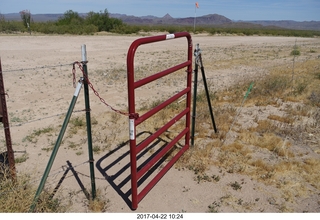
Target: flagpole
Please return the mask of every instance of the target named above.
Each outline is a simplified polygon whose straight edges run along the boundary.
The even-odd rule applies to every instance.
[[[196,8],[197,8],[195,3],[195,10],[194,23],[194,32],[195,32],[196,18]]]

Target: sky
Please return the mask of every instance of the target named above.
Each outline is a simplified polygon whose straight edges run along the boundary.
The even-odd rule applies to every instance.
[[[84,13],[92,11],[97,12],[103,11],[107,9],[109,13],[115,13],[139,16],[153,15],[158,17],[162,17],[168,13],[174,18],[195,17],[211,14],[219,14],[233,20],[241,20],[245,21],[252,20],[283,20],[306,21],[320,21],[320,0],[200,0],[196,1],[192,0],[0,0],[0,14],[17,13],[23,10],[28,10],[33,14],[37,14],[64,13],[69,10],[80,13]],[[198,1],[199,8],[194,7]]]

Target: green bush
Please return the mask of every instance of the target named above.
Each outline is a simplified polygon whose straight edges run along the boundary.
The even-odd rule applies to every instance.
[[[0,32],[9,33],[19,32],[23,32],[26,31],[26,30],[22,23],[21,22],[13,21],[7,21],[3,19],[0,19]]]
[[[300,51],[296,48],[293,50],[292,50],[290,54],[295,56],[299,56],[300,55]]]

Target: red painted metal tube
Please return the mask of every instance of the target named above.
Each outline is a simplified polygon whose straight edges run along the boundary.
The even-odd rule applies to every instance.
[[[140,179],[155,163],[161,158],[177,143],[189,130],[190,129],[186,128],[177,136],[168,144],[153,158],[149,161],[147,165],[146,165],[141,169],[137,172],[137,179]]]
[[[166,35],[154,36],[143,38],[138,39],[133,42],[130,47],[127,54],[127,76],[129,100],[128,99],[129,105],[129,113],[133,113],[132,114],[136,113],[135,110],[135,102],[134,104],[135,98],[134,91],[135,87],[134,74],[134,56],[137,49],[141,45],[155,42],[167,40],[177,38],[186,37],[188,41],[188,62],[192,62],[192,44],[191,35],[187,32],[180,32],[182,33],[178,33]],[[190,77],[190,88],[191,86],[191,75]],[[189,73],[190,72],[191,74],[192,70],[191,68],[191,70],[187,72]],[[190,64],[189,66],[191,66],[191,63]]]
[[[158,73],[154,74],[150,76],[140,80],[134,83],[134,87],[137,88],[138,88],[146,84],[156,80],[165,76],[171,73],[175,72],[188,66],[188,64],[189,66],[191,61],[187,61],[187,62],[182,63],[173,67]]]
[[[141,123],[143,122],[161,110],[172,103],[177,100],[184,95],[190,91],[190,88],[187,88],[185,89],[173,96],[171,98],[154,108],[142,115],[137,119],[136,118],[135,125],[137,126]]]
[[[185,151],[189,149],[189,145],[185,145],[171,160],[168,164],[166,164],[162,170],[152,179],[149,183],[138,195],[137,201],[140,202],[143,198],[155,185],[165,174],[174,164],[182,155]]]
[[[128,51],[127,58],[128,101],[129,113],[130,149],[131,179],[131,186],[132,200],[131,209],[137,209],[139,202],[147,193],[161,178],[178,159],[189,147],[190,131],[190,116],[191,94],[192,57],[193,53],[192,48],[192,40],[190,34],[186,32],[141,38],[134,41],[131,45]],[[184,62],[165,70],[154,74],[150,76],[135,82],[134,69],[134,57],[137,49],[140,45],[172,39],[186,37],[188,49],[187,61]],[[183,90],[141,116],[136,113],[135,106],[135,89],[181,69],[187,67],[187,86]],[[136,143],[136,126],[143,122],[179,98],[184,95],[186,95],[186,108],[161,128],[137,146]],[[165,131],[184,116],[186,117],[186,126],[184,130],[152,159],[137,172],[137,154],[156,139]],[[142,177],[160,158],[164,156],[166,152],[180,140],[185,135],[185,145],[173,158],[149,183],[138,195],[138,179]]]
[[[154,134],[150,136],[141,143],[136,147],[136,152],[137,154],[151,143],[157,138],[164,132],[167,130],[174,124],[178,121],[184,116],[188,113],[189,109],[186,109],[177,115],[166,124],[155,132]]]

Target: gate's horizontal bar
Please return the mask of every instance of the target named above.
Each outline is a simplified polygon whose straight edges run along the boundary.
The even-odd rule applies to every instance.
[[[136,154],[137,154],[147,146],[151,143],[164,132],[168,129],[185,115],[191,110],[188,108],[186,108],[186,109],[177,115],[171,120],[161,128],[159,129],[154,133],[138,145],[136,149]]]
[[[148,77],[142,79],[134,83],[134,87],[135,89],[140,87],[146,84],[156,80],[165,76],[172,73],[184,68],[191,64],[191,62],[190,60],[185,62],[170,68],[152,75]]]
[[[172,159],[160,172],[156,175],[142,191],[138,194],[138,198],[137,199],[139,203],[143,198],[155,185],[166,173],[174,164],[182,155],[185,151],[189,149],[189,145],[185,145]]]
[[[135,121],[135,126],[137,126],[141,123],[149,118],[164,108],[180,98],[181,97],[186,94],[190,91],[190,88],[186,88],[173,96],[159,105],[152,109],[147,112],[141,116],[137,119]]]
[[[177,143],[189,130],[189,128],[186,128],[177,136],[168,144],[154,157],[142,168],[137,172],[137,180],[139,180],[154,164],[161,158]]]

